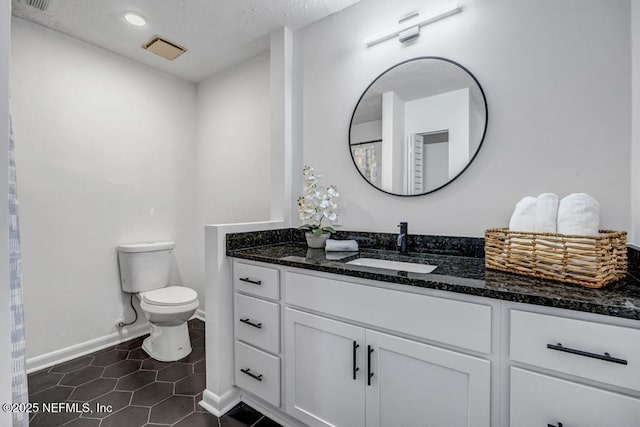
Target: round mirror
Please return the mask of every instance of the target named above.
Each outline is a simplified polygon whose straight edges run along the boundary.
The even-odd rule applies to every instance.
[[[437,57],[419,57],[402,62],[385,71],[370,84],[358,101],[351,119],[349,138],[351,156],[359,172],[371,185],[386,193],[403,196],[413,196],[427,194],[442,188],[457,178],[474,159],[483,141],[486,132],[488,113],[484,92],[475,77],[465,68],[454,61]]]

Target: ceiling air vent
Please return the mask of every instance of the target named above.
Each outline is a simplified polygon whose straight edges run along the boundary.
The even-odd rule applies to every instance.
[[[48,9],[50,2],[50,0],[25,0],[25,4],[34,8],[38,9],[42,11],[46,11]]]
[[[173,60],[188,50],[172,42],[155,35],[146,43],[142,47],[147,50],[168,60]]]

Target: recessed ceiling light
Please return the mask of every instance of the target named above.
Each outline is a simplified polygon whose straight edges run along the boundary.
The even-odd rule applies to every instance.
[[[130,24],[138,27],[142,27],[146,25],[146,19],[142,16],[136,13],[130,12],[128,12],[124,14],[124,16],[125,20]]]

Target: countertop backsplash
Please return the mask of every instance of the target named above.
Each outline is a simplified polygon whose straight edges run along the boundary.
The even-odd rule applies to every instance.
[[[410,233],[408,240],[408,252],[425,253],[476,258],[484,258],[484,238],[451,236],[419,235]],[[242,249],[288,243],[305,243],[304,231],[296,228],[280,229],[254,232],[236,233],[227,234],[227,252]],[[397,247],[396,243],[398,234],[340,230],[330,238],[340,240],[356,240],[361,249],[374,249],[396,251]]]

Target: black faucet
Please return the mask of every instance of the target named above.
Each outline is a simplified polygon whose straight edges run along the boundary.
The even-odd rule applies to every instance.
[[[407,255],[407,249],[408,227],[408,222],[401,222],[398,226],[400,228],[400,232],[397,241],[397,246],[401,255]]]

